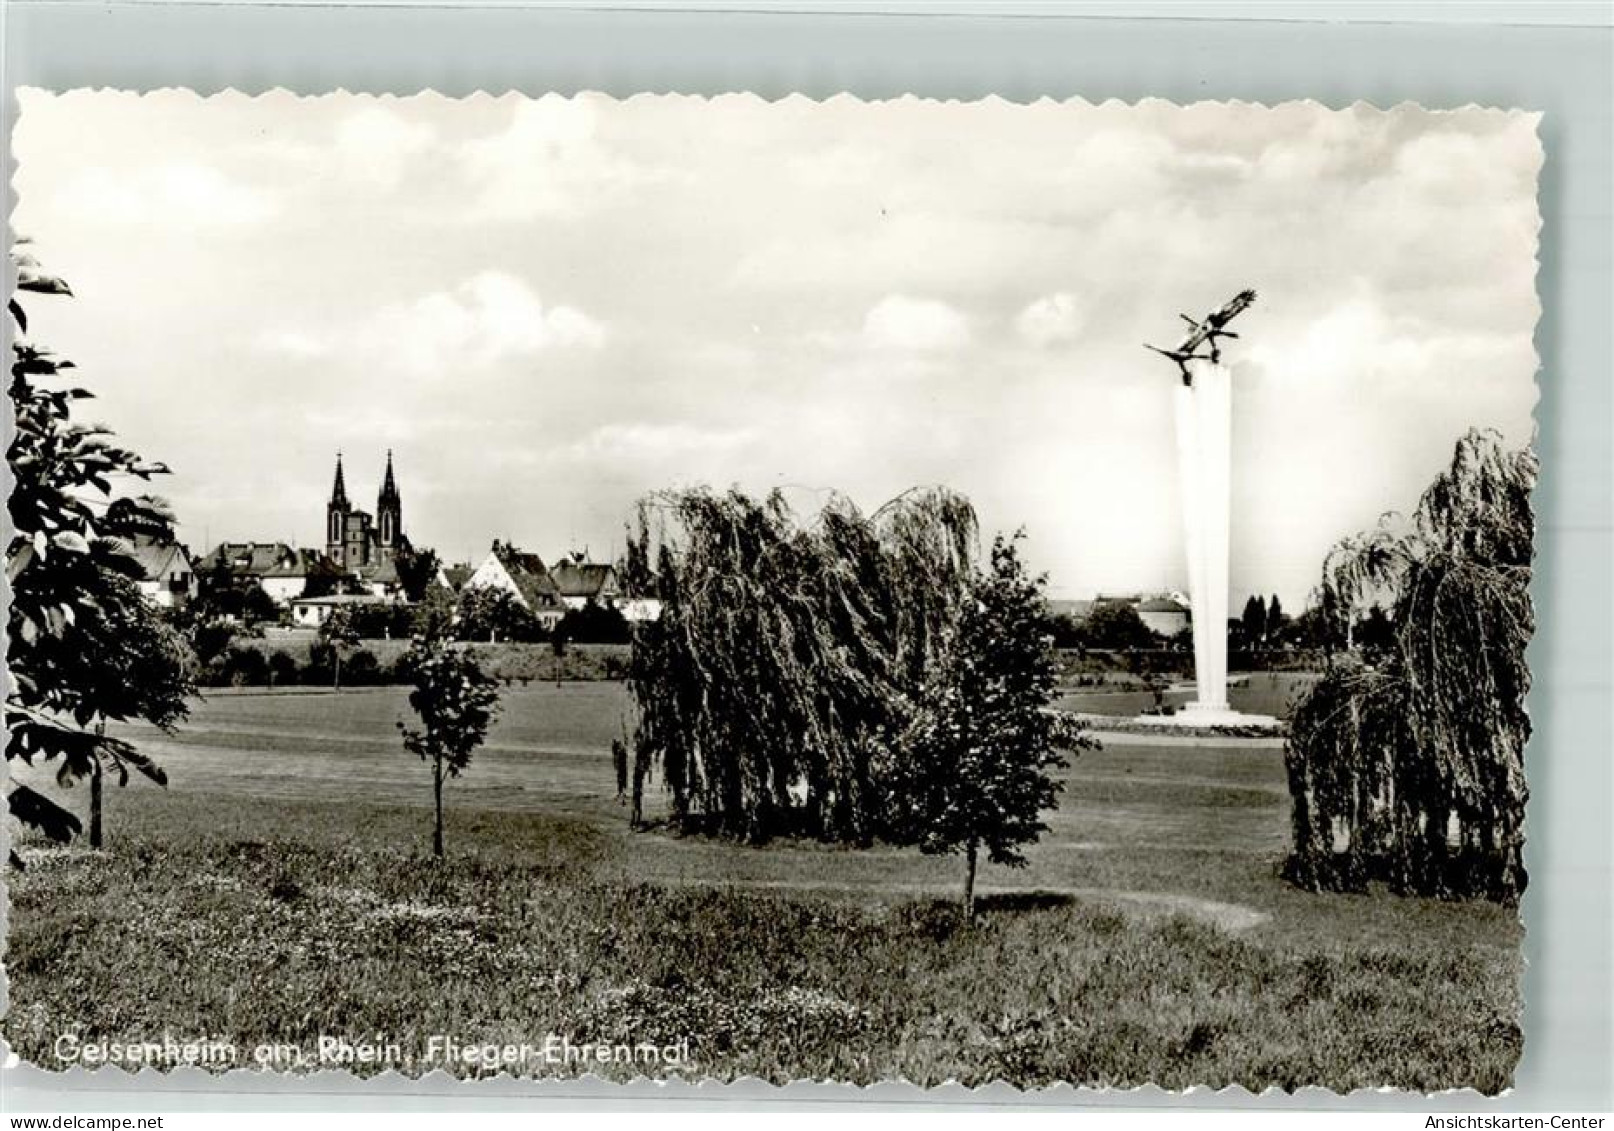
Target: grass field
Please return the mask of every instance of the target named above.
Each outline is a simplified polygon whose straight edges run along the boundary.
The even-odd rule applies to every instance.
[[[1287,719],[1297,697],[1314,683],[1317,677],[1309,673],[1279,672],[1235,673],[1229,689],[1229,704],[1235,711]],[[1061,708],[1072,712],[1114,716],[1135,716],[1152,707],[1155,701],[1153,693],[1138,686],[1130,686],[1118,679],[1114,685],[1098,688],[1071,687],[1057,702]],[[1177,682],[1162,694],[1163,703],[1179,709],[1196,696],[1190,683]]]
[[[503,717],[465,778],[448,786],[448,864],[429,861],[429,770],[401,750],[393,723],[407,713],[403,690],[214,694],[176,738],[140,736],[168,770],[172,785],[109,790],[107,852],[24,845],[31,869],[11,882],[9,1039],[24,1058],[53,1067],[55,1038],[133,1040],[164,1033],[296,1045],[313,1060],[321,1033],[398,1041],[409,1071],[481,1069],[423,1059],[429,1034],[479,1041],[690,1040],[685,1075],[984,1082],[1336,1087],[1505,1088],[1519,1054],[1520,927],[1513,911],[1490,905],[1299,893],[1275,878],[1288,836],[1280,745],[1270,741],[1172,742],[1118,735],[1065,770],[1062,800],[1024,870],[985,868],[983,922],[963,930],[955,909],[960,863],[887,847],[857,852],[808,842],[749,848],[628,828],[606,752],[630,705],[618,683],[511,688]],[[609,1063],[586,1068],[619,1079],[643,1070]],[[83,789],[58,794],[82,809]],[[582,1072],[538,1064],[526,1072]]]

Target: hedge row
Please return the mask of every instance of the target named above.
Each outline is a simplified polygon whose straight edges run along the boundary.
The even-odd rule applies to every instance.
[[[294,643],[290,649],[274,647],[270,642],[259,639],[236,642],[203,668],[197,682],[206,687],[259,687],[332,686],[336,681],[331,645],[317,642],[301,647]],[[557,679],[565,681],[618,680],[626,677],[629,651],[626,646],[598,645],[571,646],[558,658],[549,646],[506,643],[497,645],[471,644],[487,671],[510,686]],[[409,683],[401,642],[375,641],[383,655],[364,645],[344,656],[341,666],[342,686],[367,686]]]

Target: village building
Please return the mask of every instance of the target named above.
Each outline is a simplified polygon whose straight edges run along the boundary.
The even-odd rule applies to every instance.
[[[331,578],[335,571],[319,552],[309,549],[297,549],[283,542],[225,542],[216,547],[196,564],[196,573],[207,579],[226,577],[232,585],[256,585],[278,605],[285,607],[294,599],[303,595],[311,578]]]
[[[622,595],[614,599],[612,605],[630,624],[658,620],[661,614],[662,604],[660,599],[655,597]]]
[[[1191,626],[1191,610],[1187,598],[1180,594],[1170,594],[1146,596],[1138,601],[1135,607],[1139,617],[1149,629],[1169,639]]]
[[[317,629],[324,625],[334,611],[340,608],[349,608],[378,605],[389,603],[389,598],[368,592],[351,594],[333,594],[324,596],[294,599],[290,603],[293,626]]]
[[[600,606],[613,607],[621,594],[616,568],[610,564],[594,563],[576,559],[568,560],[563,559],[550,568],[549,572],[562,601],[568,609],[581,609],[591,602]]]
[[[1080,624],[1085,621],[1091,613],[1094,604],[1094,600],[1050,598],[1046,602],[1048,614],[1052,617],[1066,617],[1076,624]]]
[[[173,608],[183,604],[194,594],[196,567],[186,547],[179,543],[140,536],[130,540],[129,555],[140,565],[141,575],[136,580],[141,593],[154,604],[163,608]]]
[[[580,610],[591,604],[619,611],[628,622],[655,620],[661,612],[661,602],[655,598],[625,594],[615,565],[588,561],[577,554],[546,567],[538,555],[526,553],[496,539],[488,556],[455,585],[453,576],[446,572],[442,580],[456,592],[480,586],[507,590],[546,627],[552,627],[567,611]]]
[[[1191,626],[1191,607],[1187,596],[1174,592],[1152,594],[1098,595],[1094,600],[1072,600],[1054,599],[1046,602],[1051,616],[1068,616],[1076,625],[1084,622],[1097,604],[1119,604],[1132,607],[1146,627],[1160,636],[1170,639]]]
[[[459,594],[474,573],[475,567],[468,563],[457,563],[449,566],[440,565],[433,580],[436,585],[454,595]]]
[[[551,627],[563,617],[568,608],[557,585],[539,556],[522,551],[507,543],[495,539],[489,553],[465,580],[462,590],[485,588],[501,590],[509,593],[545,627]]]

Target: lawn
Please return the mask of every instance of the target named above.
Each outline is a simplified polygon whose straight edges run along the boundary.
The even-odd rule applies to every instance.
[[[1294,672],[1234,673],[1229,686],[1229,704],[1235,711],[1286,719],[1298,697],[1317,680],[1315,674]],[[1156,705],[1154,694],[1122,676],[1110,676],[1114,683],[1100,688],[1070,687],[1059,701],[1060,708],[1079,713],[1115,716],[1135,716]],[[1179,709],[1196,697],[1191,683],[1176,679],[1162,695],[1163,703]]]
[[[167,791],[142,782],[109,791],[107,852],[25,845],[30,871],[11,878],[9,1039],[24,1058],[52,1067],[59,1034],[128,1041],[165,1033],[297,1046],[314,1068],[320,1034],[396,1041],[408,1072],[483,1069],[424,1057],[431,1034],[476,1041],[689,1041],[684,1075],[982,1082],[1194,1085],[1503,1089],[1519,1055],[1520,926],[1513,911],[1490,905],[1299,893],[1275,878],[1288,836],[1280,745],[1270,741],[1169,742],[1118,735],[1065,770],[1062,800],[1025,870],[984,869],[984,921],[964,930],[954,908],[960,863],[887,847],[858,851],[800,842],[751,849],[655,830],[632,832],[614,792],[608,745],[628,724],[629,699],[618,683],[511,688],[503,717],[466,777],[448,786],[448,864],[429,861],[429,771],[401,750],[393,723],[407,714],[403,690],[213,694],[178,737],[142,738],[171,774]],[[609,1063],[585,1069],[624,1079],[642,1069]],[[580,1067],[535,1065],[524,1072],[578,1072]]]

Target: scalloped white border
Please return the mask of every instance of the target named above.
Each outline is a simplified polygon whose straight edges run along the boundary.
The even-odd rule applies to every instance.
[[[519,1076],[507,1070],[490,1076],[459,1078],[439,1068],[412,1078],[393,1069],[368,1077],[327,1067],[303,1074],[241,1067],[214,1074],[193,1066],[125,1068],[121,1065],[53,1070],[21,1059],[0,1032],[0,1063],[6,1071],[77,1083],[152,1082],[178,1094],[361,1095],[452,1097],[469,1095],[544,1098],[635,1099],[680,1092],[697,1096],[745,1086],[761,1086],[774,1092],[764,1103],[880,1100],[888,1103],[913,1102],[915,1095],[887,1098],[869,1094],[886,1089],[916,1093],[919,1104],[952,1101],[1023,1108],[1060,1105],[1099,1106],[1105,1097],[1126,1096],[1161,1102],[1170,1110],[1235,1110],[1230,1104],[1200,1109],[1187,1102],[1199,1096],[1258,1103],[1275,1097],[1298,1102],[1277,1110],[1303,1110],[1299,1101],[1318,1096],[1347,1100],[1461,1097],[1495,1102],[1515,1092],[1512,1075],[1507,1087],[1492,1095],[1467,1087],[1420,1093],[1385,1085],[1341,1092],[1317,1084],[1288,1089],[1273,1085],[1256,1092],[1241,1084],[1163,1089],[1153,1083],[1129,1088],[1061,1083],[1028,1089],[1000,1079],[971,1087],[952,1081],[925,1087],[899,1077],[864,1085],[828,1079],[798,1078],[783,1086],[755,1076],[685,1078],[677,1072],[657,1079],[640,1074],[625,1084],[595,1076]],[[621,98],[593,88],[531,95],[512,87],[452,97],[425,86],[410,94],[339,87],[317,93],[301,93],[279,85],[252,93],[231,85],[217,90],[171,85],[139,90],[109,85],[56,90],[20,85],[14,92],[24,115],[30,97],[70,98],[93,96],[178,97],[227,103],[279,99],[301,102],[345,97],[364,103],[511,103],[576,100],[630,104],[640,101],[836,106],[850,104],[892,108],[917,104],[1010,110],[1168,107],[1179,111],[1210,105],[1270,111],[1299,107],[1325,114],[1368,111],[1380,115],[1528,117],[1536,140],[1532,358],[1532,448],[1539,438],[1541,353],[1536,340],[1541,330],[1540,261],[1544,220],[1540,206],[1540,179],[1547,158],[1541,132],[1544,111],[1469,103],[1431,108],[1407,98],[1385,107],[1363,98],[1336,106],[1311,98],[1267,102],[1235,98],[1186,101],[1150,96],[1131,101],[1113,97],[1094,102],[1077,94],[1060,100],[1046,95],[1022,101],[991,94],[973,99],[913,95],[866,99],[846,90],[819,99],[796,91],[772,99],[743,89],[708,95],[695,92],[643,90]],[[9,1012],[9,884],[0,884],[0,1020]],[[1519,965],[1521,1022],[1528,928],[1521,899]],[[0,858],[10,848],[10,821],[0,821]],[[8,296],[15,292],[15,269],[7,256],[4,269]],[[14,176],[9,183],[13,214],[19,199]],[[8,248],[18,236],[7,214]],[[21,168],[6,139],[13,170]],[[4,424],[9,435],[11,420],[8,404]],[[1541,493],[1539,479],[1531,502]]]

